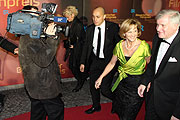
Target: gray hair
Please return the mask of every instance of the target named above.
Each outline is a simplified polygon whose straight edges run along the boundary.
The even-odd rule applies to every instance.
[[[165,9],[165,10],[160,11],[155,18],[157,20],[161,18],[166,15],[168,15],[170,19],[170,22],[176,24],[178,24],[180,27],[180,15],[179,11],[169,9]]]

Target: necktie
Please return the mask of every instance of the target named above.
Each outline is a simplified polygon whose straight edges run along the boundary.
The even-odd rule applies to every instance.
[[[160,41],[166,43],[170,45],[170,43],[165,40],[162,40]]]
[[[96,53],[97,57],[99,57],[100,50],[101,38],[101,29],[102,28],[98,27],[99,33],[98,34],[97,47],[97,53],[96,51],[97,55]]]

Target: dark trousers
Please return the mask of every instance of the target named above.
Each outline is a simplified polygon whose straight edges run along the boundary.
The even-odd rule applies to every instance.
[[[80,89],[83,85],[88,76],[87,67],[84,72],[81,72],[80,69],[80,54],[78,54],[82,52],[79,51],[77,54],[77,50],[71,49],[66,49],[66,54],[68,54],[67,58],[69,55],[69,67],[72,73],[76,79],[77,80],[77,84],[75,89]]]
[[[5,95],[1,94],[0,95],[0,112],[1,112],[4,106],[4,99]]]
[[[71,70],[75,78],[77,79],[77,83],[76,87],[79,88],[77,87],[81,88],[83,85],[88,76],[89,76],[87,71],[83,72],[81,72],[79,66],[77,67],[72,67]]]
[[[46,120],[46,116],[48,116],[48,120],[64,120],[64,104],[60,97],[61,96],[57,96],[56,98],[51,99],[47,99],[41,100],[30,98],[31,102],[31,120]]]
[[[95,87],[95,81],[97,80],[104,70],[105,66],[106,68],[107,62],[103,59],[99,59],[94,57],[90,66],[90,71],[89,75],[90,79],[90,90],[92,98],[93,106],[94,107],[99,107],[100,105],[100,90],[101,90],[102,95],[103,95],[108,98],[112,100],[114,97],[114,96],[111,90],[111,87],[114,73],[116,72],[113,70],[107,75],[103,78],[100,88],[101,89],[97,89]]]
[[[145,100],[146,104],[146,107],[145,120],[162,120],[158,115],[156,112],[155,108],[154,107],[154,97],[153,93],[148,94],[147,92],[148,95],[146,97],[146,102]]]

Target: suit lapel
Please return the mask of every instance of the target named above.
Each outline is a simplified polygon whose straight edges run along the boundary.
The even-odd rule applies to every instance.
[[[93,25],[91,32],[89,37],[91,37],[90,40],[91,45],[93,45],[93,41],[95,28],[95,25]]]
[[[93,41],[95,28],[95,25],[93,25],[90,29],[88,34],[85,35],[87,35],[86,38],[88,35],[88,41],[89,45],[88,43],[89,48],[88,46],[89,49],[88,56],[90,56],[92,51],[93,51]]]
[[[154,58],[154,60],[155,62],[157,58],[157,54],[160,46],[161,41],[160,37],[159,40],[157,36],[156,38],[158,39],[154,39],[153,50],[154,50],[153,54]]]
[[[171,54],[174,49],[175,45],[179,42],[180,38],[180,32],[178,32],[178,33],[169,47],[161,62],[156,75],[157,76],[162,72],[168,61],[171,56]]]
[[[162,39],[159,39],[157,34],[156,34],[153,39],[152,45],[152,49],[151,62],[153,64],[154,68],[153,70],[155,74],[155,69],[156,65],[157,55],[159,48],[161,40]]]
[[[107,38],[108,34],[107,36],[108,32],[108,22],[105,21],[105,33],[104,44],[104,48],[103,51],[105,56],[105,48],[108,48],[106,47],[107,43],[107,40],[108,36]]]

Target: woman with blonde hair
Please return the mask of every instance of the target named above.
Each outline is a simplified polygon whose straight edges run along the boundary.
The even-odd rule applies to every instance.
[[[74,76],[77,80],[77,84],[75,88],[71,91],[76,92],[78,92],[82,87],[84,83],[84,82],[88,76],[87,72],[80,72],[79,68],[80,64],[80,59],[82,51],[82,49],[85,37],[85,32],[84,27],[82,23],[78,18],[77,15],[78,15],[78,11],[76,7],[74,6],[67,6],[63,13],[63,14],[67,19],[70,25],[70,31],[68,39],[68,45],[64,46],[66,47],[66,56],[65,61],[69,56],[69,67],[71,70]]]
[[[149,45],[144,41],[146,40],[141,40],[138,38],[141,34],[141,24],[138,20],[134,19],[127,19],[121,24],[120,29],[120,34],[121,38],[123,38],[120,42],[116,44],[116,46],[113,51],[113,56],[111,60],[101,75],[96,82],[95,86],[97,89],[100,87],[103,77],[107,75],[113,68],[115,65],[117,60],[118,60],[120,64],[118,68],[119,76],[114,84],[112,88],[112,90],[115,94],[115,98],[113,101],[113,107],[114,111],[119,115],[120,120],[135,120],[138,113],[140,109],[144,99],[138,96],[137,91],[142,74],[145,72],[145,67],[147,63],[149,63],[150,56],[151,54]]]

